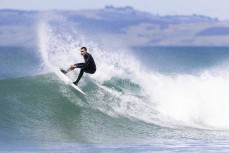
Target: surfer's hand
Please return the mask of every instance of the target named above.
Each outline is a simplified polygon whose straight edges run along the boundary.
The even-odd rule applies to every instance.
[[[74,65],[70,65],[70,68],[76,68],[78,66]]]
[[[78,66],[74,65],[70,65],[70,69],[72,70],[76,68]]]

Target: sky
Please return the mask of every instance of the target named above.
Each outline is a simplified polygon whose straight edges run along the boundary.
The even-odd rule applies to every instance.
[[[204,15],[215,18],[215,17],[221,20],[229,20],[229,0],[0,0],[0,9],[9,9],[32,10],[54,10],[52,9],[61,10],[71,10],[94,9],[99,9],[103,8],[107,5],[112,5],[118,7],[130,6],[138,10],[148,12],[153,14],[166,15],[194,15],[192,14]]]

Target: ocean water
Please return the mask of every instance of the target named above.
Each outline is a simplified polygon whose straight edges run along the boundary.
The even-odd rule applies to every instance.
[[[43,23],[38,26],[38,38],[37,47],[32,48],[9,46],[0,48],[0,63],[1,67],[0,78],[0,152],[48,152],[78,152],[87,153],[102,152],[106,153],[141,152],[229,152],[229,122],[228,118],[229,98],[229,70],[228,66],[229,60],[229,47],[127,47],[114,47],[103,45],[95,41],[90,41],[75,31],[73,27],[65,28],[65,24],[56,28],[50,23]],[[70,64],[84,61],[79,52],[80,46],[87,46],[94,58],[98,68],[96,73],[92,75],[85,74],[78,86],[90,96],[84,96],[58,78],[55,72],[56,67],[67,68]],[[74,70],[69,74],[73,79],[77,77],[79,70]]]

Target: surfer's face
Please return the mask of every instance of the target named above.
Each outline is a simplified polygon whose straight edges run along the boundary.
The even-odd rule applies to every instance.
[[[82,56],[83,56],[88,52],[84,49],[80,49],[82,50],[80,51]]]

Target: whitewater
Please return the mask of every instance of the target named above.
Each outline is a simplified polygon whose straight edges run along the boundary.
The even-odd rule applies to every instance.
[[[0,80],[0,152],[6,152],[10,151],[39,152],[45,151],[50,152],[101,152],[105,148],[105,152],[195,152],[195,150],[213,152],[220,148],[222,152],[228,152],[229,124],[228,116],[229,98],[229,72],[228,66],[229,52],[227,47],[129,47],[114,37],[90,36],[90,34],[69,22],[63,16],[54,15],[42,19],[37,25],[37,48],[9,47],[1,47],[1,62],[2,68]],[[54,72],[56,67],[68,68],[71,64],[83,62],[80,52],[81,46],[86,46],[94,57],[97,67],[96,73],[92,75],[85,74],[78,85],[88,96],[84,96],[73,89],[58,78]],[[72,78],[76,78],[80,70],[77,69],[69,73]]]

